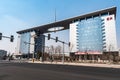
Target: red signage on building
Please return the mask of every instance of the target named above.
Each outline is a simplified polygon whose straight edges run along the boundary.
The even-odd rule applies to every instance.
[[[75,53],[75,55],[79,55],[86,54],[100,54],[102,53],[98,51],[94,51],[82,52],[79,51]]]
[[[112,17],[107,17],[107,21],[112,20]]]

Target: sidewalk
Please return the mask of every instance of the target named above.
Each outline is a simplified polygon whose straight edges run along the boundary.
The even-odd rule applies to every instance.
[[[43,61],[45,62],[37,61],[32,62],[34,61],[28,61],[28,63],[40,63],[44,64],[42,63],[47,64],[55,64],[68,65],[81,66],[87,66],[94,67],[98,67],[111,68],[116,68],[120,69],[120,65],[118,64],[105,64],[91,63],[78,63],[64,62],[65,63],[59,62],[51,62]]]

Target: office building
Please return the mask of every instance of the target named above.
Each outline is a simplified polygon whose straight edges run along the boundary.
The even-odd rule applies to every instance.
[[[98,14],[91,15],[87,17],[85,17],[81,19],[78,21],[74,22],[70,24],[70,41],[71,43],[74,47],[72,51],[73,52],[79,51],[79,52],[83,53],[87,51],[88,52],[96,53],[97,52],[102,53],[100,52],[107,51],[117,51],[117,46],[116,33],[115,18],[115,14],[109,14],[109,12],[107,12],[103,14],[98,13]]]
[[[70,47],[70,51],[71,53],[80,54],[101,54],[106,51],[118,51],[117,47],[116,32],[116,7],[111,7],[113,8],[109,8],[93,12],[86,14],[71,18],[65,20],[59,21],[52,23],[36,27],[30,28],[31,29],[27,29],[20,31],[16,32],[21,35],[21,40],[20,51],[18,52],[27,53],[28,53],[30,48],[29,49],[29,45],[26,45],[22,43],[23,40],[31,43],[33,42],[30,42],[30,37],[26,37],[31,35],[28,33],[35,32],[35,36],[36,34],[38,37],[33,41],[35,41],[35,45],[34,51],[36,52],[40,50],[42,52],[44,50],[43,47],[45,44],[45,36],[43,34],[54,32],[54,30],[55,29],[60,29],[56,31],[55,32],[63,30],[69,30],[69,35],[65,35],[68,36],[69,36],[69,42],[66,43],[71,43]],[[53,31],[49,31],[52,30],[53,30]],[[41,35],[39,36],[37,35]],[[24,48],[25,47],[27,48]]]

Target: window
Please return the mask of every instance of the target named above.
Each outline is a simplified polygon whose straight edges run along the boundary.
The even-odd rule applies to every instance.
[[[90,50],[102,51],[103,44],[101,43],[103,42],[102,39],[102,33],[103,33],[101,29],[102,29],[102,23],[101,25],[102,21],[101,18],[97,16],[97,17],[94,18],[96,19],[89,18],[89,20],[82,20],[78,25],[79,29],[78,30],[79,34],[76,35],[80,35],[78,37],[79,46],[79,50],[85,51],[87,50],[85,49]]]

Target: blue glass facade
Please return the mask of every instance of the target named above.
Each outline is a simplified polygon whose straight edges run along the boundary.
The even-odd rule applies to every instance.
[[[80,49],[78,50],[83,52],[86,51],[102,51],[103,49],[103,39],[102,35],[103,37],[102,32],[103,32],[102,29],[102,19],[100,17],[96,17],[94,18],[84,19],[78,22],[80,23],[77,25],[77,45],[78,43],[77,48]]]
[[[27,54],[30,53],[30,44],[27,43],[31,43],[31,34],[32,33],[29,32],[21,34],[21,36],[20,40],[21,38],[20,43],[20,51],[19,52],[23,54]],[[45,42],[45,36],[43,35],[41,35],[36,38],[35,39],[35,44],[37,45],[34,45],[34,52],[38,52],[38,51],[42,52],[44,50]],[[33,41],[32,43],[34,43]]]
[[[39,52],[43,52],[44,51],[45,41],[45,36],[41,34],[41,35],[36,38],[35,39],[35,45],[36,43],[35,47],[35,51],[36,53]]]
[[[20,53],[24,54],[28,54],[30,46],[29,44],[25,44],[25,42],[30,43],[30,33],[25,33],[21,34],[20,49]]]

